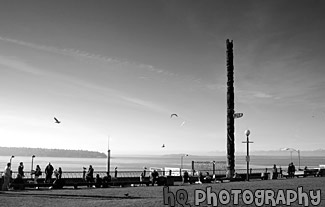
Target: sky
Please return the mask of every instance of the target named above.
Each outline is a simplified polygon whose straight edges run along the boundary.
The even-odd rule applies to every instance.
[[[246,139],[244,132],[248,128],[251,132],[250,138],[254,143],[250,145],[250,150],[278,150],[286,147],[302,150],[324,149],[325,99],[324,40],[325,32],[325,2],[319,0],[311,1],[290,0],[282,1],[247,1],[139,0],[135,1],[117,0],[47,0],[12,1],[0,0],[0,125],[1,147],[21,147],[71,149],[107,152],[108,144],[112,154],[207,154],[218,151],[226,151],[226,106],[226,39],[234,40],[235,112],[244,113],[243,117],[235,120],[235,152],[245,152],[247,146],[241,142]],[[55,124],[54,117],[60,120],[60,124]],[[171,117],[174,112],[179,116]]]

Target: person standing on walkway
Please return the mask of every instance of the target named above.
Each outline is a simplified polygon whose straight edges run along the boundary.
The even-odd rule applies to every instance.
[[[274,164],[273,168],[272,179],[277,179],[278,178],[278,174],[276,165]]]
[[[9,187],[11,179],[12,173],[11,168],[11,164],[9,163],[7,163],[7,167],[5,169],[3,173],[4,181],[2,188],[3,191],[5,191],[9,189]]]
[[[23,162],[20,162],[20,164],[18,168],[18,177],[19,175],[22,179],[24,176],[24,167]]]
[[[42,174],[41,169],[39,165],[37,165],[35,171],[34,183],[36,183],[37,185],[38,181],[39,176],[43,175]]]
[[[86,176],[86,179],[88,183],[93,183],[94,181],[93,175],[94,171],[93,167],[91,166],[93,165],[90,165]],[[91,187],[91,185],[88,185],[88,187]]]
[[[63,172],[61,167],[59,167],[58,174],[58,179],[61,179],[62,177]]]
[[[50,162],[46,167],[45,170],[46,177],[45,179],[45,183],[50,183],[51,181],[52,176],[54,169],[52,165],[51,164]]]
[[[291,162],[292,168],[292,176],[294,179],[296,169],[294,164],[292,163]]]
[[[158,185],[157,181],[158,183],[159,173],[155,170],[151,173],[152,179],[152,186],[156,185],[154,184],[157,183]]]
[[[115,179],[117,176],[118,170],[117,172],[117,167],[115,167],[114,174]]]

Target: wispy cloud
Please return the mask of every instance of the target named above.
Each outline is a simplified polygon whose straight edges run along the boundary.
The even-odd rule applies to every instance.
[[[9,67],[9,68],[18,70],[22,72],[29,73],[36,75],[40,75],[44,73],[45,72],[32,66],[14,57],[0,56],[0,64],[4,66]]]
[[[164,69],[158,68],[152,65],[134,62],[134,61],[123,60],[122,58],[118,58],[110,57],[104,55],[91,53],[86,51],[76,49],[72,48],[61,48],[50,46],[32,43],[28,42],[0,36],[0,40],[3,41],[23,46],[38,50],[64,55],[87,60],[92,60],[100,62],[107,63],[122,65],[129,65],[134,66],[138,68],[144,69],[149,72],[154,72],[154,73],[163,75],[168,76],[178,76],[178,74],[169,71]]]
[[[152,102],[141,99],[136,98],[132,97],[124,96],[121,95],[118,97],[136,106],[140,106],[140,107],[148,109],[159,112],[166,113],[170,113],[170,110],[168,110],[160,105],[157,104]]]
[[[41,75],[44,77],[50,77],[59,80],[78,86],[78,88],[86,88],[93,91],[102,92],[101,94],[105,94],[115,98],[115,100],[119,100],[119,103],[122,104],[130,105],[144,109],[153,110],[153,111],[166,113],[170,112],[162,106],[149,101],[138,98],[133,97],[121,91],[111,88],[104,86],[99,85],[91,82],[70,76],[42,70],[14,57],[0,56],[0,64],[11,69],[17,70],[21,72],[36,75]]]
[[[113,97],[120,104],[125,104],[129,106],[131,105],[132,106],[153,111],[165,113],[169,113],[171,111],[160,105],[156,103],[132,96],[126,93],[119,90],[118,90],[104,86],[99,85],[85,80],[77,79],[73,77],[61,77],[63,80],[63,78],[70,83],[71,83],[78,86],[78,88],[85,88],[99,92],[101,93],[99,94],[105,94],[105,97]]]
[[[159,68],[149,64],[145,64],[106,56],[72,48],[61,48],[28,42],[20,40],[0,36],[0,41],[6,42],[26,47],[37,50],[78,58],[81,60],[90,61],[88,60],[95,61],[99,63],[106,63],[120,65],[127,65],[132,67],[130,68],[136,68],[145,70],[146,72],[153,73],[159,76],[174,77],[175,81],[187,81],[194,83],[196,87],[211,90],[219,89],[221,87],[216,84],[211,84],[207,86],[202,79],[186,75],[180,75],[165,69]],[[45,75],[53,77],[84,87],[94,90],[101,90],[123,101],[128,104],[160,112],[169,113],[167,109],[157,104],[151,102],[127,95],[120,91],[103,87],[97,84],[66,75],[56,73],[48,71],[44,71],[25,63],[21,60],[13,58],[0,57],[0,64],[22,71],[32,73],[36,75]],[[144,77],[143,74],[140,76],[136,76],[140,79],[150,79],[150,74],[146,74]],[[180,82],[176,84],[181,84]]]
[[[73,57],[81,60],[82,61],[94,61],[98,63],[108,64],[123,65],[128,65],[132,68],[136,68],[141,69],[149,73],[152,73],[158,76],[163,76],[168,78],[172,77],[178,81],[182,80],[183,81],[188,81],[195,84],[196,87],[203,88],[209,90],[215,90],[216,88],[220,89],[220,85],[215,85],[211,84],[207,86],[202,79],[188,75],[182,75],[163,68],[159,68],[152,65],[126,60],[122,58],[109,57],[104,55],[92,53],[87,51],[80,50],[72,48],[60,48],[52,46],[45,45],[33,43],[15,39],[0,36],[0,41],[2,41],[30,48],[47,52],[52,53]],[[150,79],[150,75],[148,74],[145,76],[138,76],[139,79]]]

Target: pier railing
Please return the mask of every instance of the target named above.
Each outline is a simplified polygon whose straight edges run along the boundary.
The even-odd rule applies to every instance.
[[[109,174],[112,178],[117,177],[140,177],[141,175],[144,171],[110,171]],[[214,175],[222,176],[222,175],[226,176],[226,171],[224,170],[210,170],[198,171],[186,170],[189,174],[189,176],[198,176],[200,172],[204,175],[208,172],[211,176]],[[83,178],[85,173],[86,175],[87,173],[88,172],[79,171],[63,171],[62,178]],[[168,176],[170,175],[177,176],[181,175],[179,170],[174,170],[172,171],[158,171],[159,175],[162,176]],[[262,173],[266,171],[266,168],[258,168],[256,169],[250,169],[250,174],[258,173]],[[94,171],[94,176],[95,178],[97,174],[101,177],[107,176],[107,172],[105,171]],[[244,169],[237,169],[234,171],[238,174],[246,174],[248,170]],[[34,178],[34,174],[33,176],[30,172],[24,172],[25,178]],[[16,178],[18,173],[17,171],[13,171],[12,174],[12,178]],[[151,175],[151,171],[147,170],[145,174],[145,177],[149,177]],[[43,171],[42,174],[39,178],[45,178],[46,175]],[[266,172],[272,172],[272,168],[268,168]],[[182,170],[182,175],[184,174],[185,170]],[[52,178],[55,178],[55,175],[53,173]]]

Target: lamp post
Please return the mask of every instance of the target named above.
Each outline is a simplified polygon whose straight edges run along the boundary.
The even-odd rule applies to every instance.
[[[11,168],[12,159],[15,157],[13,154],[10,159],[10,170]]]
[[[247,166],[247,173],[246,180],[249,181],[249,164],[250,160],[249,153],[249,144],[252,143],[254,143],[249,141],[250,130],[245,130],[245,134],[247,139],[245,139],[247,140],[242,142],[242,143],[246,143],[247,145],[247,154],[246,158]]]
[[[183,165],[183,157],[189,156],[187,155],[189,154],[185,154],[181,156],[181,161],[180,172],[180,176],[181,176]]]
[[[31,177],[32,179],[33,171],[33,160],[35,157],[35,155],[32,155],[31,169]]]
[[[295,151],[298,153],[298,160],[299,168],[297,169],[300,169],[300,150],[297,150],[293,148],[284,148],[281,150],[286,151],[290,151],[291,157],[291,163],[292,161],[292,152]]]

